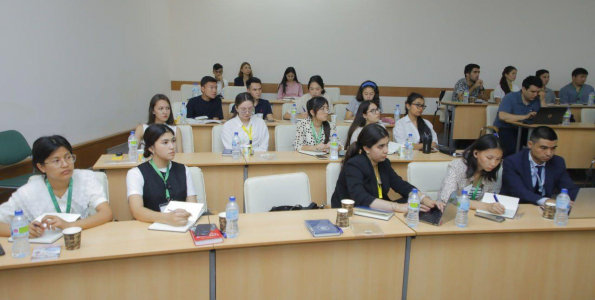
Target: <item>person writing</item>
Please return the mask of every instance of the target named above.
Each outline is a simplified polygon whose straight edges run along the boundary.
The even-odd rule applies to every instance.
[[[237,77],[234,80],[234,86],[246,86],[246,82],[251,78],[253,77],[251,66],[248,62],[243,62],[241,65],[240,70]]]
[[[307,109],[307,102],[311,99],[315,97],[323,97],[327,100],[329,108],[329,112],[331,112],[333,107],[332,100],[328,97],[324,88],[324,84],[323,79],[318,75],[316,75],[311,77],[308,83],[308,93],[296,100],[297,116],[298,119],[303,119],[308,116]],[[283,117],[285,119],[290,119],[292,114],[288,110]]]
[[[411,93],[407,98],[405,105],[406,109],[405,116],[397,121],[393,129],[393,135],[396,142],[403,145],[405,144],[409,134],[412,134],[414,146],[414,150],[420,150],[424,146],[421,142],[421,137],[426,136],[432,136],[432,147],[436,147],[438,141],[436,132],[433,129],[432,123],[422,117],[422,113],[426,107],[425,100],[422,95],[415,93]]]
[[[201,87],[202,95],[189,99],[187,106],[187,117],[192,118],[206,116],[210,119],[217,120],[223,120],[222,97],[217,94],[217,80],[210,76],[204,76],[201,81]]]
[[[144,147],[143,140],[144,133],[150,124],[164,124],[171,128],[177,138],[176,141],[176,149],[181,152],[182,148],[182,136],[179,128],[176,127],[171,110],[171,105],[170,101],[167,96],[160,94],[156,94],[150,101],[148,117],[148,122],[137,126],[135,132],[136,139],[141,142],[141,146],[139,149]]]
[[[379,96],[379,91],[378,87],[375,82],[368,80],[361,84],[355,97],[351,100],[346,109],[346,114],[345,119],[350,120],[354,119],[355,115],[358,110],[359,105],[365,101],[375,101],[381,113],[382,109],[382,105]]]
[[[269,120],[273,120],[273,114],[271,105],[269,101],[261,98],[262,92],[262,84],[260,79],[256,77],[251,77],[246,83],[247,91],[251,96],[254,106],[254,110],[253,114],[259,116],[263,119]],[[236,113],[236,106],[232,106],[232,114],[231,118],[235,117]]]
[[[330,148],[330,144],[331,132],[336,132],[335,124],[330,124],[327,120],[329,109],[328,101],[323,97],[314,97],[307,102],[307,107],[308,117],[304,119],[299,120],[297,124],[296,135],[294,145],[296,151],[328,151]]]
[[[288,67],[285,71],[281,82],[278,87],[277,99],[281,100],[284,98],[292,98],[296,99],[303,96],[302,86],[297,77],[296,70],[292,67]]]
[[[262,119],[254,115],[255,103],[254,98],[248,93],[239,93],[236,97],[234,106],[235,110],[231,119],[224,124],[221,135],[223,145],[225,149],[232,149],[232,140],[236,132],[240,139],[241,145],[251,145],[254,151],[268,151],[269,143],[269,134],[267,126]]]
[[[383,126],[380,122],[380,110],[377,105],[375,101],[365,101],[359,105],[359,107],[353,123],[351,125],[348,131],[346,145],[350,145],[356,142],[359,135],[361,131],[366,125],[373,124],[377,123]]]
[[[517,69],[512,66],[508,66],[503,70],[501,79],[499,85],[495,87],[494,92],[494,98],[496,103],[500,103],[502,98],[507,94],[511,92],[515,92],[521,89],[516,85],[513,84],[516,79],[517,73]]]

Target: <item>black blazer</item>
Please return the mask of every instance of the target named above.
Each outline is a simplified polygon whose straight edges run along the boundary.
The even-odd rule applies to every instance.
[[[234,86],[245,86],[243,79],[243,77],[236,77],[234,80]]]
[[[369,206],[374,200],[378,198],[378,190],[377,181],[372,164],[365,154],[358,154],[350,159],[343,166],[332,197],[331,202],[333,208],[341,208],[341,200],[346,199],[351,199],[355,201],[355,206]],[[402,196],[402,199],[396,202],[404,203],[407,201],[408,195],[415,187],[402,179],[393,169],[389,160],[388,158],[385,161],[378,163],[378,169],[382,184],[382,199],[392,201],[388,197],[388,193],[391,188],[396,192]]]

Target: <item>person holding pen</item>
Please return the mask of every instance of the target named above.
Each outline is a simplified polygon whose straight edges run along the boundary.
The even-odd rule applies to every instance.
[[[297,77],[297,73],[293,67],[289,67],[285,70],[283,78],[281,82],[278,87],[277,99],[280,100],[284,98],[298,98],[303,96],[302,86]]]

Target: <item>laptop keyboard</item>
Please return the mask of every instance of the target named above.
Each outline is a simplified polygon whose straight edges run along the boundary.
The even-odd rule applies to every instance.
[[[420,220],[421,221],[432,224],[437,225],[438,225],[441,219],[443,213],[439,210],[439,209],[435,208],[427,212],[420,212],[419,216]]]

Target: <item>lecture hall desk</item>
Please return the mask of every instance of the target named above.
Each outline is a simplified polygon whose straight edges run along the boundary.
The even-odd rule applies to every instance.
[[[453,146],[453,140],[458,139],[469,139],[474,140],[478,138],[481,128],[486,127],[486,107],[489,105],[498,105],[485,103],[478,104],[472,103],[466,104],[458,102],[442,101],[442,105],[445,105],[447,109],[444,111],[448,112],[449,107],[452,107],[452,122],[450,122],[451,116],[447,113],[446,113],[445,130],[445,140],[447,145]]]
[[[288,103],[294,103],[293,101],[273,100],[268,100],[271,105],[273,114],[273,118],[277,120],[282,120],[282,108],[283,104]],[[222,106],[224,117],[224,119],[228,119],[231,115],[230,111],[229,106],[235,103],[235,99],[222,99]],[[335,101],[332,105],[341,104],[347,104],[350,102],[344,101]]]

